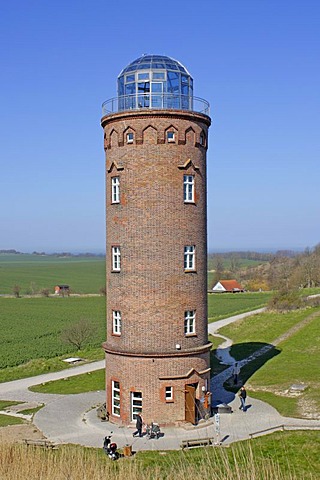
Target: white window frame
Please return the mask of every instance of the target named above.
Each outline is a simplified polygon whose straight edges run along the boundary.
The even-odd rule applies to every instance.
[[[169,131],[167,131],[167,141],[170,143],[174,143],[175,141],[175,132],[171,130]]]
[[[130,144],[134,142],[134,133],[132,132],[128,132],[126,136],[127,144]]]
[[[118,246],[113,246],[112,249],[112,271],[119,272],[120,272],[121,268],[121,254],[120,247]]]
[[[184,270],[187,271],[194,271],[195,269],[195,246],[185,246],[184,249]]]
[[[184,175],[183,178],[183,185],[184,199],[184,203],[194,203],[195,199],[195,176],[193,175]]]
[[[139,412],[140,416],[142,412],[142,403],[143,401],[142,396],[142,392],[131,392],[131,421],[135,421],[136,420],[136,416]]]
[[[111,195],[111,203],[113,204],[120,203],[120,178],[119,176],[115,176],[111,178],[111,190],[112,188]]]
[[[168,402],[173,401],[173,386],[166,386],[165,389],[165,400]]]
[[[196,316],[196,311],[194,310],[187,310],[189,311],[185,311],[184,324],[184,331],[185,335],[194,335],[196,332],[195,328]]]
[[[121,312],[117,310],[113,310],[112,313],[112,333],[115,335],[121,335]]]
[[[120,403],[121,399],[120,392],[120,383],[117,381],[112,380],[112,414],[115,416],[120,417]]]

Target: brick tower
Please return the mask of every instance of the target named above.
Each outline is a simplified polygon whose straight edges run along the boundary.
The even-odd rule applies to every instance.
[[[104,102],[102,122],[106,160],[106,199],[107,233],[106,267],[107,275],[107,340],[103,345],[106,355],[106,401],[111,421],[126,425],[130,424],[141,410],[145,422],[157,422],[163,425],[184,421],[197,423],[205,390],[209,389],[210,371],[210,347],[207,332],[206,154],[210,122],[208,102],[193,96],[193,79],[181,63],[166,56],[144,55],[123,69],[118,78],[118,97]]]

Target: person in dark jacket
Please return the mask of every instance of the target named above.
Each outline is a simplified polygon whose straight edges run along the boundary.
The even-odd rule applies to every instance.
[[[239,396],[241,404],[239,408],[241,410],[242,408],[243,412],[246,412],[246,406],[245,404],[247,395],[246,390],[244,386],[242,386],[239,392]]]
[[[140,438],[141,436],[142,438],[142,434],[143,420],[140,414],[137,414],[136,417],[136,428],[137,430],[133,433],[133,437],[135,437],[138,433]]]

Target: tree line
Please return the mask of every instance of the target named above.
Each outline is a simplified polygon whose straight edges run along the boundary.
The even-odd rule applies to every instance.
[[[246,252],[231,252],[224,254],[210,254],[209,259],[209,263],[214,272],[209,285],[209,288],[218,281],[224,279],[236,279],[248,290],[254,291],[263,290],[291,290],[316,287],[320,286],[320,243],[312,248],[307,248],[301,253],[285,250],[279,251],[274,254],[268,253]],[[243,259],[261,261],[258,265],[252,266],[242,266],[241,264]]]

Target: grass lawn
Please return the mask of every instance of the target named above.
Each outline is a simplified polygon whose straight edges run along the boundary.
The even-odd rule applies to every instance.
[[[270,398],[270,403],[277,406],[281,414],[287,415],[284,401],[284,408],[282,408],[282,402],[283,396],[288,388],[293,384],[306,384],[308,387],[299,397],[289,398],[295,402],[295,414],[292,416],[311,415],[320,414],[320,386],[319,375],[320,353],[320,315],[301,330],[277,346],[282,350],[280,354],[274,357],[265,365],[260,369],[256,371],[250,379],[250,387],[259,394],[263,393],[263,389],[273,394]]]
[[[251,353],[261,347],[266,343],[270,343],[293,326],[305,318],[312,311],[308,309],[286,313],[269,312],[255,315],[238,321],[220,329],[218,332],[227,337],[232,339],[234,344],[231,348],[230,354],[237,360],[240,360],[246,357]]]
[[[319,326],[320,322],[320,310],[316,308],[283,314],[268,313],[255,316],[221,329],[221,333],[232,339],[234,343],[230,352],[237,360],[244,358],[255,349],[266,344],[271,344],[275,339],[308,316],[313,312],[318,312],[319,315],[301,329],[279,344],[265,355],[250,363],[241,369],[240,380],[247,385],[250,395],[266,401],[272,405],[284,416],[311,417],[320,413],[320,384],[318,377],[320,358]],[[299,396],[291,397],[287,392],[290,385],[299,383],[308,385],[307,389]]]
[[[279,478],[276,473],[269,470],[275,463],[284,478],[300,480],[304,478],[320,478],[320,463],[317,458],[320,446],[320,437],[319,432],[276,432],[266,436],[257,438],[253,441],[246,441],[232,444],[228,449],[193,449],[185,452],[177,451],[167,453],[164,463],[161,452],[139,452],[136,457],[143,469],[155,468],[160,464],[164,469],[168,467],[172,470],[172,466],[184,464],[195,469],[201,469],[205,463],[210,467],[211,473],[220,472],[220,479],[250,479],[258,479],[262,480]],[[211,477],[209,470],[203,478],[219,478],[219,477]],[[185,470],[185,478],[191,478],[190,474]],[[238,473],[231,477],[231,473]],[[308,477],[311,473],[314,477]],[[195,478],[201,478],[200,474]]]
[[[244,293],[234,294],[230,293],[220,294],[208,294],[208,315],[209,323],[221,319],[231,316],[250,311],[266,306],[272,294],[271,292],[260,292],[256,293]]]
[[[56,394],[75,394],[88,392],[92,391],[103,390],[105,389],[105,369],[99,370],[59,380],[48,382],[43,384],[35,385],[28,389],[34,392]]]
[[[0,427],[5,427],[5,426],[22,424],[26,423],[25,420],[22,419],[17,417],[6,415],[0,414]]]
[[[10,406],[17,405],[23,402],[11,401],[0,400],[0,410],[3,410]]]

